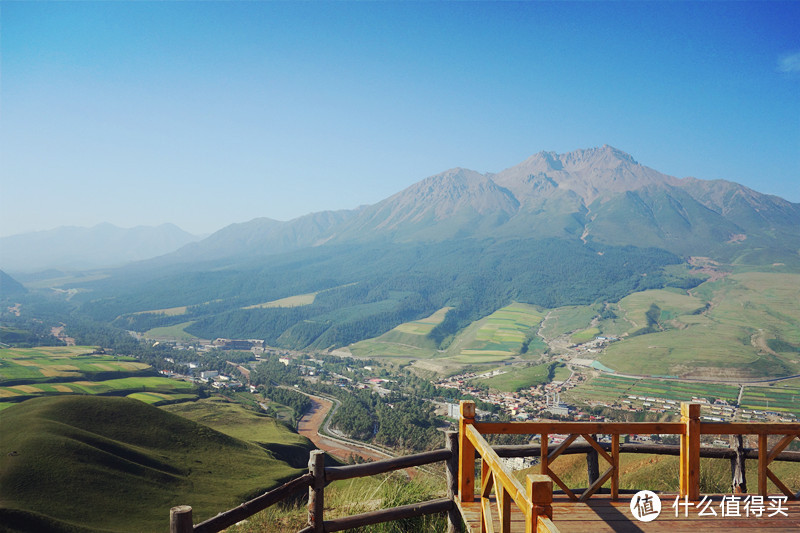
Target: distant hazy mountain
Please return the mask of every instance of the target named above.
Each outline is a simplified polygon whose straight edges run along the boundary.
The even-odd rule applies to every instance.
[[[466,237],[501,239],[524,238],[562,238],[608,244],[659,247],[684,256],[698,255],[730,260],[770,250],[770,257],[796,259],[796,251],[800,246],[800,205],[728,181],[670,177],[638,163],[633,157],[610,146],[563,153],[542,152],[497,174],[483,174],[458,167],[425,179],[376,204],[355,210],[317,213],[286,222],[264,219],[228,226],[204,240],[188,246],[161,260],[174,263],[233,257],[269,255],[327,243],[380,242],[435,242]]]
[[[156,227],[142,226],[126,229],[105,223],[92,227],[62,227],[51,230],[17,235],[0,238],[0,268],[12,272],[32,272],[52,268],[68,270],[88,269],[120,265],[133,261],[146,259],[168,253],[199,239],[172,224],[164,224]]]

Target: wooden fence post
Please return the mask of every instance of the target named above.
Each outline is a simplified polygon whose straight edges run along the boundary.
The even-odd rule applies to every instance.
[[[767,481],[768,455],[769,453],[768,442],[768,435],[763,433],[758,435],[758,494],[766,498],[768,490]]]
[[[734,494],[747,494],[747,486],[745,466],[746,455],[743,443],[743,435],[730,435],[731,446],[736,452],[735,457],[731,458],[732,490]]]
[[[192,506],[182,505],[184,506],[177,506],[170,509],[170,533],[192,533],[193,529]]]
[[[592,448],[586,453],[587,465],[588,487],[590,487],[600,478],[599,465],[599,455],[596,449]],[[591,435],[591,437],[597,440],[597,435]]]
[[[685,425],[684,432],[681,436],[680,477],[680,497],[687,496],[690,501],[699,501],[699,470],[700,448],[700,403],[681,403],[681,422]]]
[[[458,493],[459,448],[459,432],[455,431],[447,431],[445,434],[445,446],[447,450],[451,452],[451,457],[446,462],[447,497],[453,502],[453,506],[448,513],[448,533],[459,533],[461,530],[461,516],[459,510],[455,504],[455,500]]]
[[[310,452],[309,465],[309,471],[314,477],[309,489],[308,514],[308,523],[315,533],[322,533],[324,526],[324,491],[325,481],[324,460],[325,456],[323,450],[314,450]]]
[[[611,499],[614,501],[618,500],[619,496],[619,470],[620,454],[619,450],[620,444],[620,434],[613,434],[612,437],[611,456],[613,461],[613,467],[614,469],[611,480]]]
[[[531,504],[531,508],[526,520],[525,533],[536,533],[538,526],[538,518],[541,516],[552,519],[552,502],[553,482],[548,475],[533,475],[529,474],[527,477],[527,497]]]
[[[471,441],[467,438],[467,426],[474,424],[475,418],[475,403],[467,400],[461,400],[460,405],[459,438],[459,471],[458,475],[459,491],[459,497],[461,502],[474,502],[475,455],[475,448]]]

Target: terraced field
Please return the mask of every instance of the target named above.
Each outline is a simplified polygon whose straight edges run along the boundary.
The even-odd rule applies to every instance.
[[[782,383],[777,383],[772,386],[751,386],[745,387],[744,392],[742,396],[741,407],[748,409],[800,413],[800,383],[797,379],[790,382]]]
[[[576,400],[593,401],[604,401],[612,403],[625,398],[629,395],[659,398],[683,402],[691,401],[693,397],[709,399],[723,399],[731,403],[735,403],[740,389],[735,385],[692,383],[650,379],[638,379],[615,376],[600,375],[571,390],[568,395]]]
[[[540,324],[545,315],[531,305],[519,303],[514,303],[493,313],[480,321],[480,326],[474,334],[474,338],[463,345],[460,349],[460,353],[452,359],[457,361],[473,363],[485,358],[485,362],[496,362],[520,353],[528,335],[531,329]]]

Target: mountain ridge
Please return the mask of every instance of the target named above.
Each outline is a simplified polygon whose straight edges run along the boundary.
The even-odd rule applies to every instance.
[[[247,244],[244,234],[254,229],[259,219],[221,229],[209,237],[158,260],[166,263],[198,260],[211,257],[271,255],[313,246],[362,242],[436,242],[456,238],[547,238],[554,237],[613,244],[662,247],[680,255],[710,255],[729,261],[751,248],[778,247],[785,256],[800,246],[800,206],[775,196],[763,194],[731,181],[672,177],[639,163],[633,156],[609,145],[564,153],[540,152],[497,173],[484,173],[457,167],[423,179],[377,203],[352,210],[317,212],[284,222],[274,221],[260,233],[258,250]],[[641,227],[650,229],[639,237]]]
[[[0,237],[0,267],[7,272],[32,272],[50,269],[79,270],[117,266],[128,262],[144,260],[174,251],[199,238],[170,223],[153,226],[138,226],[131,228],[121,228],[106,222],[91,227],[65,226],[49,230]]]

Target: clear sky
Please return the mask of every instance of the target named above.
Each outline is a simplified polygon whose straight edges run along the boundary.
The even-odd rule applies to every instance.
[[[673,176],[729,180],[800,203],[800,2],[668,2],[487,3],[193,2],[3,2],[0,8],[0,236],[70,225],[89,226],[105,221],[124,227],[172,222],[192,233],[210,233],[231,223],[263,216],[283,220],[326,209],[347,209],[376,202],[425,177],[458,166],[496,173],[542,150],[561,152],[609,144],[631,154],[641,163]]]

